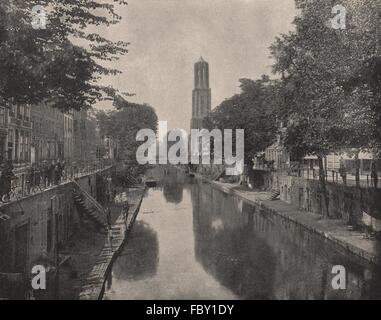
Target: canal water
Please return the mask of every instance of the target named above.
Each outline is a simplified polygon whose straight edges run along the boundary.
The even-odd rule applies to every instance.
[[[215,189],[208,184],[186,176],[176,169],[157,168],[153,174],[160,181],[157,187],[147,190],[137,220],[122,252],[114,264],[107,286],[104,299],[278,299],[381,299],[381,272],[375,266],[366,264],[355,257],[344,256],[330,244],[286,222],[280,223],[246,202]],[[347,275],[346,290],[334,290],[331,283],[334,276],[331,268],[336,265],[345,266]]]

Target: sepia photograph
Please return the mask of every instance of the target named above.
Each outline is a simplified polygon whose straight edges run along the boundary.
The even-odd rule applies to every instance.
[[[239,315],[246,300],[381,300],[381,104],[381,0],[0,0],[0,300],[123,300],[141,304],[126,304],[149,318],[233,317]]]

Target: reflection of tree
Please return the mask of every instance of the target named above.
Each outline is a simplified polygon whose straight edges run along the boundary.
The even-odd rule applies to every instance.
[[[174,183],[170,183],[168,184],[164,184],[163,187],[163,193],[166,200],[171,203],[178,203],[182,202],[183,198],[183,186],[182,184]]]
[[[178,203],[182,202],[183,198],[184,176],[183,174],[178,172],[175,168],[168,168],[165,170],[163,170],[163,174],[161,178],[163,189],[163,193],[166,200],[171,203]]]
[[[239,296],[248,299],[270,299],[274,297],[272,293],[275,269],[275,256],[265,241],[253,235],[247,224],[241,224],[241,218],[238,213],[234,201],[230,198],[212,191],[208,186],[200,185],[192,188],[192,197],[194,212],[194,227],[196,243],[196,257],[201,263],[207,272],[211,273],[218,281]]]
[[[206,271],[213,275],[219,282],[241,297],[248,299],[268,298],[283,299],[379,299],[381,295],[380,283],[381,273],[370,268],[364,270],[364,266],[356,259],[340,253],[332,246],[294,224],[286,221],[281,217],[263,211],[227,195],[207,185],[200,183],[191,187],[195,241],[195,251],[196,257]],[[347,290],[333,290],[331,284],[331,272],[333,265],[345,265],[348,277]]]
[[[113,266],[113,273],[117,279],[132,280],[136,281],[155,276],[157,271],[158,259],[158,241],[156,232],[147,224],[141,221],[136,221],[130,238],[129,238],[125,248]]]

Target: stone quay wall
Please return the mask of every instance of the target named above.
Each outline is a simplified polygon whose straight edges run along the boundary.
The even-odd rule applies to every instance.
[[[74,204],[72,191],[75,187],[74,183],[69,181],[38,193],[10,203],[0,206],[0,254],[2,258],[0,262],[0,272],[9,273],[28,273],[35,264],[49,264],[54,265],[55,258],[56,246],[64,247],[67,242],[80,227],[80,218]],[[77,183],[96,199],[99,200],[99,188],[104,188],[101,184],[103,180],[100,176],[105,177],[109,176],[113,168],[108,166],[108,168],[76,178]],[[56,219],[58,219],[58,232],[56,233]]]
[[[350,225],[369,229],[378,233],[381,232],[381,189],[358,187],[327,182],[327,187],[329,199],[329,218],[336,219],[341,219]],[[280,196],[281,200],[296,206],[301,210],[323,215],[324,210],[323,194],[318,180],[310,180],[300,177],[284,175],[275,171],[255,170],[250,174],[250,180],[255,188],[266,190],[276,189],[280,191]]]

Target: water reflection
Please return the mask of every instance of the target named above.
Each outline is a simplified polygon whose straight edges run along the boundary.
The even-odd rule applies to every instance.
[[[229,196],[213,188],[194,179],[190,179],[175,170],[159,168],[153,173],[160,182],[157,188],[148,191],[132,233],[121,256],[117,260],[113,268],[112,285],[106,292],[105,299],[305,299],[330,299],[345,298],[350,299],[381,298],[380,272],[372,266],[366,266],[356,258],[341,255],[332,245],[305,231],[296,225],[264,212],[234,197]],[[332,265],[345,265],[348,275],[347,290],[341,291],[332,290]]]
[[[196,243],[196,256],[206,270],[222,283],[243,299],[377,299],[381,297],[380,272],[373,266],[364,266],[354,257],[344,256],[330,244],[323,241],[294,224],[283,220],[278,216],[266,214],[259,209],[237,199],[226,195],[208,185],[200,183],[192,187],[192,200],[194,211],[194,228]],[[332,277],[331,270],[334,265],[344,265],[348,275],[347,290],[333,290],[331,284]]]
[[[137,221],[135,224],[131,235],[127,241],[128,242],[126,250],[118,257],[118,261],[113,268],[113,274],[117,279],[130,280],[134,280],[136,281],[151,277],[156,274],[158,263],[158,241],[156,232],[146,223],[142,221]]]
[[[179,175],[175,175],[175,179],[172,178],[174,177],[168,176],[164,176],[162,182],[163,190],[163,194],[167,202],[174,203],[181,203],[183,199],[183,190],[184,180],[183,178],[179,179]]]
[[[267,242],[254,234],[246,217],[237,215],[237,208],[242,207],[243,203],[224,194],[212,190],[205,186],[193,185],[192,194],[195,240],[195,249],[196,257],[207,271],[212,275],[222,284],[231,290],[240,297],[246,299],[272,299],[276,257]]]

